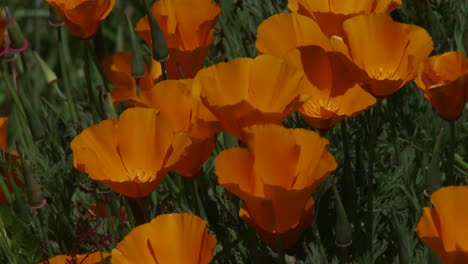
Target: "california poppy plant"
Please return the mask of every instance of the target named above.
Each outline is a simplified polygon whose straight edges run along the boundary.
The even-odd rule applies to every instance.
[[[213,40],[214,26],[221,11],[220,7],[210,0],[161,0],[153,4],[151,10],[160,26],[168,45],[170,58],[166,63],[167,67],[167,74],[169,79],[193,78],[197,72],[203,67],[206,55]],[[151,33],[148,18],[144,16],[137,24],[135,29],[140,36],[144,39],[147,44],[151,46]]]
[[[192,140],[192,143],[187,151],[188,154],[177,163],[172,169],[182,176],[191,177],[196,175],[200,172],[201,167],[211,154],[214,147],[216,133],[220,131],[221,127],[219,123],[213,115],[202,103],[199,96],[195,95],[192,89],[192,79],[186,79],[182,80],[168,80],[160,82],[150,89],[142,92],[136,99],[137,103],[142,106],[158,109],[161,117],[169,121],[175,132],[183,131],[188,133]]]
[[[70,255],[59,255],[54,257],[47,260],[47,262],[42,262],[38,264],[47,264],[45,263],[52,264],[105,264],[110,263],[110,253],[102,252],[95,252],[93,253],[84,254]]]
[[[415,82],[422,92],[424,96],[432,105],[443,119],[450,121],[454,121],[460,118],[463,112],[465,105],[468,100],[468,58],[464,57],[463,53],[459,52],[447,52],[443,54],[430,57],[420,65],[417,77],[415,78]]]
[[[441,188],[433,193],[431,199],[433,207],[423,207],[423,216],[416,227],[416,231],[425,244],[430,247],[445,264],[449,264],[468,263],[468,229],[465,224],[468,223],[468,212],[465,207],[468,203],[468,186],[451,186]]]
[[[110,92],[113,102],[118,102],[130,99],[136,97],[136,81],[132,74],[132,55],[131,51],[121,51],[123,52],[118,52],[104,59],[103,64],[103,68],[104,74],[116,85]],[[145,64],[145,76],[139,80],[140,89],[145,90],[150,89],[153,85],[154,81],[158,79],[161,75],[161,67],[159,63],[152,59],[152,64],[149,72]]]
[[[97,31],[100,24],[111,12],[115,4],[115,0],[46,0],[56,11],[62,18],[67,28],[71,34],[80,39],[89,39],[93,37]]]
[[[344,118],[354,116],[371,107],[376,103],[376,99],[360,87],[353,78],[345,63],[347,59],[343,54],[337,52],[327,51],[317,46],[303,46],[285,56],[287,60],[294,63],[299,67],[303,69],[307,77],[306,81],[312,91],[312,95],[299,109],[304,120],[312,126],[321,130],[326,130],[330,129],[338,122]]]
[[[304,102],[309,98],[309,90],[302,84],[302,80],[305,76],[303,71],[281,59],[270,55],[260,55],[254,59],[248,58],[239,58],[226,63],[220,63],[201,70],[195,78],[195,89],[200,92],[200,96],[202,101],[218,119],[226,130],[235,137],[240,137],[242,128],[253,124],[280,123],[288,117]]]
[[[74,164],[77,169],[88,174],[90,178],[105,184],[117,192],[131,198],[143,198],[147,196],[154,190],[174,164],[180,159],[191,142],[189,136],[184,132],[177,133],[172,130],[170,123],[159,116],[157,110],[137,107],[126,110],[121,115],[119,120],[106,120],[85,130],[73,139],[71,146],[74,156]]]
[[[350,18],[343,23],[343,28],[345,35],[344,39],[349,49],[349,56],[354,63],[359,69],[360,73],[355,72],[364,89],[376,97],[381,98],[386,97],[397,91],[408,82],[415,78],[419,64],[425,60],[433,49],[433,41],[427,32],[422,28],[414,25],[395,22],[387,14],[370,14],[368,15],[362,15]]]
[[[359,1],[337,0],[288,0],[288,7],[292,12],[307,16],[311,18],[317,22],[323,32],[329,37],[334,36],[332,35],[342,36],[342,23],[348,18],[362,14],[377,13],[388,13],[390,12],[402,4],[402,0],[363,0]]]
[[[215,238],[209,234],[204,220],[199,217],[185,213],[175,213],[173,214],[164,214],[155,218],[149,223],[141,225],[133,229],[116,247],[112,252],[112,263],[119,264],[154,263],[163,264],[208,264],[212,260],[215,246],[217,242]]]
[[[284,236],[288,237],[288,233],[300,232],[299,227],[303,229],[312,222],[311,212],[313,203],[311,196],[314,191],[337,166],[336,162],[332,154],[327,151],[328,140],[321,137],[315,132],[303,129],[288,129],[276,124],[268,124],[266,125],[255,125],[243,129],[241,140],[246,144],[248,151],[241,148],[231,148],[220,153],[216,159],[215,172],[221,185],[244,201],[244,205],[240,212],[241,217],[256,230],[260,230],[259,235],[270,234],[263,239],[274,249],[276,244],[269,243],[271,236]],[[289,240],[285,247],[287,248],[293,245],[295,241]]]

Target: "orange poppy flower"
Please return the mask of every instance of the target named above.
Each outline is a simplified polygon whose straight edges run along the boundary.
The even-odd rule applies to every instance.
[[[308,17],[293,13],[283,13],[274,15],[268,18],[259,25],[257,32],[256,48],[260,54],[270,54],[278,57],[282,57],[287,54],[290,50],[300,46],[315,45],[320,46],[324,48],[330,45],[327,37],[322,32],[316,22]]]
[[[112,252],[112,264],[119,264],[150,263],[169,264],[190,264],[188,263],[209,264],[213,257],[213,252],[217,243],[216,238],[209,234],[204,220],[199,217],[185,213],[175,213],[173,214],[164,214],[155,218],[149,223],[141,225],[133,229],[116,247]]]
[[[0,150],[7,151],[7,135],[8,121],[8,117],[0,117]]]
[[[162,30],[169,49],[170,59],[166,62],[167,68],[167,74],[169,79],[193,78],[197,72],[203,67],[206,55],[213,40],[214,28],[218,17],[221,11],[220,7],[210,0],[161,0],[152,5],[151,10]],[[151,45],[151,33],[148,18],[144,16],[137,24],[135,29],[150,47]]]
[[[110,56],[103,60],[103,70],[105,75],[116,85],[110,92],[110,94],[114,103],[130,99],[136,97],[136,81],[132,74],[132,55],[131,51],[121,51],[123,52],[118,52]],[[149,89],[153,86],[154,81],[160,77],[162,73],[160,63],[152,59],[152,62],[150,72],[147,71],[147,68],[145,64],[145,73],[144,77],[140,79],[139,83],[141,91]]]
[[[337,123],[346,117],[355,116],[371,107],[376,103],[376,99],[371,95],[362,89],[355,81],[348,69],[344,61],[348,60],[345,56],[338,52],[326,51],[320,47],[316,46],[303,46],[287,54],[285,59],[303,69],[307,77],[305,81],[313,93],[309,100],[299,107],[302,116],[307,123],[316,128],[322,130],[326,130],[330,129]]]
[[[465,209],[468,202],[468,186],[451,186],[441,188],[433,193],[431,199],[433,207],[423,207],[423,216],[416,227],[416,231],[425,244],[431,248],[445,264],[449,264],[468,263],[468,229],[466,225],[468,222],[468,210]]]
[[[342,23],[349,18],[360,14],[379,13],[389,13],[402,4],[402,0],[361,0],[357,1],[339,0],[288,0],[288,7],[293,13],[297,13],[311,18],[317,22],[323,33],[329,37],[334,36],[332,35],[343,36]]]
[[[360,72],[355,72],[364,89],[376,97],[381,98],[389,96],[415,77],[419,64],[425,60],[433,49],[433,41],[427,32],[422,28],[414,25],[395,22],[387,14],[371,14],[358,16],[348,19],[343,23],[343,27],[345,34],[345,40],[349,48],[349,56],[357,67]]]
[[[1,9],[0,12],[0,56],[2,56],[7,50],[4,46],[4,38],[5,30],[7,25],[7,21],[3,19]]]
[[[110,263],[110,253],[102,252],[96,252],[92,253],[84,254],[72,256],[68,255],[59,255],[49,259],[48,262],[42,262],[38,264],[43,264],[47,263],[52,264],[70,264],[74,263],[83,264],[105,264]]]
[[[115,0],[46,0],[56,11],[60,15],[71,34],[80,39],[89,39],[93,37],[97,31],[100,24],[111,12],[115,4]]]
[[[122,113],[119,120],[106,120],[85,130],[73,139],[71,143],[71,148],[74,154],[74,164],[77,169],[88,174],[90,178],[103,183],[115,191],[128,197],[137,199],[146,197],[154,190],[174,164],[185,154],[185,150],[191,143],[190,139],[186,133],[179,133],[173,132],[169,122],[160,117],[157,110],[144,108],[131,108]]]
[[[272,123],[281,123],[304,102],[309,98],[309,91],[301,81],[305,77],[303,71],[281,59],[270,55],[260,55],[254,59],[248,58],[239,58],[227,63],[220,63],[201,70],[195,78],[196,91],[200,91],[201,100],[217,118],[228,132],[236,137],[240,137],[242,128],[253,124]]]
[[[448,121],[454,121],[460,118],[463,112],[465,105],[468,100],[468,58],[464,57],[463,53],[459,52],[447,52],[440,55],[429,57],[425,62],[420,65],[417,77],[415,78],[415,82],[422,92],[424,96],[433,106],[442,118]]]
[[[174,165],[173,170],[179,174],[186,177],[192,177],[199,174],[202,166],[210,156],[215,145],[215,134],[222,130],[220,124],[213,115],[202,103],[199,97],[194,94],[192,90],[192,79],[187,79],[183,80],[168,80],[160,82],[150,89],[143,92],[137,97],[137,104],[142,106],[154,108],[159,110],[160,116],[170,122],[174,131],[178,132],[182,131],[188,133],[192,140],[192,143],[187,151],[188,155],[181,159],[178,163]]]
[[[286,248],[293,245],[295,241],[290,240],[303,230],[312,221],[311,210],[313,203],[311,196],[314,191],[337,166],[336,162],[332,154],[327,151],[328,140],[321,137],[315,132],[303,129],[288,129],[276,124],[269,124],[265,125],[255,125],[243,129],[242,140],[247,145],[248,151],[241,148],[231,148],[220,153],[216,159],[215,172],[221,185],[236,195],[244,201],[244,205],[240,213],[241,217],[256,230],[262,230],[258,232],[268,244],[273,236],[284,235],[289,244],[285,244]],[[275,244],[269,244],[271,248],[275,248]],[[266,238],[264,233],[270,234]]]

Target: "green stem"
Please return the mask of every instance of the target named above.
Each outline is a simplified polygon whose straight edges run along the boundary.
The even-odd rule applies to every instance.
[[[106,117],[103,110],[104,107],[102,101],[97,98],[92,82],[91,75],[91,66],[90,59],[91,55],[90,55],[92,51],[91,50],[88,40],[83,40],[85,49],[84,51],[85,53],[85,58],[84,69],[87,89],[88,91],[88,96],[90,97],[92,104],[91,109],[93,113],[93,116],[98,116],[102,119],[106,119]]]
[[[447,174],[447,185],[455,185],[456,181],[454,172],[453,168],[454,164],[454,158],[456,146],[456,136],[455,125],[455,121],[451,121],[450,123],[449,121],[450,142],[450,146],[448,155]]]
[[[162,78],[163,80],[167,80],[167,76],[165,63],[166,62],[162,61],[159,63],[161,64]]]
[[[148,222],[147,216],[143,207],[143,200],[137,200],[129,198],[128,197],[128,201],[134,217],[135,221],[135,226],[138,226],[146,223],[147,222]]]
[[[342,180],[341,188],[344,192],[344,198],[345,204],[347,209],[346,212],[351,219],[355,219],[354,214],[355,210],[357,206],[357,201],[355,193],[355,185],[354,180],[352,176],[351,169],[351,159],[349,147],[349,139],[348,141],[349,135],[347,129],[346,118],[340,122],[342,143],[343,147],[344,157],[344,163],[343,172],[344,176]]]
[[[193,180],[192,178],[192,183],[193,195],[196,201],[197,207],[198,212],[200,217],[204,218],[202,219],[207,219],[206,213],[202,202],[199,194],[198,189],[197,183],[196,180],[198,180],[194,178]],[[200,175],[197,177],[200,178]]]
[[[95,50],[90,47],[89,46],[88,50],[94,63],[96,67],[97,68],[102,80],[105,91],[106,92],[110,92],[110,88],[107,81],[107,77],[105,75],[101,64],[98,58],[97,57]]]
[[[12,83],[10,82],[10,78],[8,78],[9,75],[7,70],[5,68],[4,63],[2,63],[2,70],[4,78],[3,79],[5,80],[7,88],[8,89],[13,100],[18,107],[22,115],[25,119],[27,119],[27,115],[21,102],[18,96],[17,92],[13,87]]]
[[[67,100],[71,118],[75,126],[79,126],[78,116],[71,89],[68,73],[66,66],[65,57],[65,49],[67,48],[65,43],[63,40],[63,32],[59,26],[57,29],[57,33],[59,45],[59,55],[61,72],[62,74],[65,91],[66,98]]]
[[[368,182],[367,213],[367,224],[368,245],[368,249],[370,253],[369,256],[372,264],[373,254],[373,248],[372,250],[373,242],[373,222],[374,214],[373,216],[374,190],[374,171],[375,153],[378,134],[378,130],[379,116],[381,111],[382,99],[378,99],[377,103],[372,112],[371,127],[368,155]]]
[[[284,240],[283,236],[280,235],[276,237],[277,239],[278,255],[278,263],[281,264],[286,264],[285,254],[284,249]]]

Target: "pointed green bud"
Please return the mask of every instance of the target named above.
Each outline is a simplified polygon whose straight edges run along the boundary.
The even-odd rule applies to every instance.
[[[60,27],[64,25],[64,23],[61,17],[50,4],[49,6],[49,24],[52,26],[56,27]]]
[[[32,102],[29,101],[24,94],[19,95],[22,104],[27,116],[28,125],[34,140],[37,142],[43,140],[46,136],[46,131],[44,125],[41,121],[37,112],[34,108]]]
[[[29,44],[28,40],[26,39],[25,38],[19,26],[14,18],[10,12],[8,8],[6,8],[6,11],[8,20],[7,29],[11,43],[10,44],[10,49],[14,52],[22,52],[28,48]]]
[[[132,75],[133,77],[138,79],[143,77],[145,72],[144,71],[144,58],[141,46],[131,21],[128,15],[126,16],[131,40],[132,52]]]
[[[347,247],[352,244],[352,233],[350,224],[344,208],[335,183],[333,183],[332,188],[334,195],[335,199],[336,217],[336,225],[335,229],[336,233],[335,244],[340,247]]]
[[[164,35],[151,10],[147,0],[143,0],[148,18],[149,23],[151,31],[152,41],[152,45],[153,57],[156,61],[160,62],[164,62],[165,60],[169,59],[169,52],[167,44]]]
[[[424,192],[426,196],[430,196],[432,192],[433,192],[440,188],[442,184],[442,174],[440,170],[440,156],[442,141],[444,130],[445,129],[441,128],[438,136],[437,137],[436,142],[433,149],[432,157],[426,177],[426,189]]]
[[[37,61],[43,73],[45,80],[46,78],[47,83],[49,86],[58,81],[58,79],[54,71],[50,68],[48,64],[44,62],[44,61],[38,53],[34,52],[33,53],[33,54]]]
[[[26,162],[22,154],[20,154],[22,168],[24,181],[26,186],[26,193],[27,201],[30,207],[34,209],[39,209],[45,206],[46,202],[47,203],[43,196],[41,187],[35,178],[32,170],[29,163]]]

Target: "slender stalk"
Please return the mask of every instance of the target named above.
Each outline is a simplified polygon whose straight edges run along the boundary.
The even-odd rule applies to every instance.
[[[162,61],[159,63],[161,64],[162,78],[163,80],[167,80],[167,76],[165,63],[166,62]]]
[[[103,83],[104,89],[105,87],[105,92],[109,92],[110,90],[110,88],[107,81],[107,77],[105,75],[101,64],[98,58],[94,49],[90,47],[89,46],[88,50],[95,65],[98,70],[99,73]]]
[[[147,222],[148,221],[147,216],[143,207],[143,202],[144,201],[140,200],[131,199],[129,197],[128,201],[134,217],[135,221],[135,226],[138,226],[143,224]]]
[[[13,100],[19,109],[21,113],[26,120],[27,116],[27,115],[21,102],[18,96],[17,92],[13,87],[13,86],[8,77],[9,76],[8,72],[5,68],[3,62],[2,64],[2,68],[3,76],[4,76],[3,80],[5,80],[7,88]]]
[[[284,240],[283,236],[280,235],[275,238],[277,238],[278,254],[278,263],[281,264],[286,264],[285,254],[284,249]]]
[[[343,148],[344,156],[343,179],[341,180],[342,184],[341,183],[341,188],[344,192],[344,197],[346,212],[351,219],[358,219],[354,217],[354,213],[357,206],[357,201],[355,191],[355,185],[354,180],[352,176],[351,169],[351,159],[349,147],[349,139],[348,141],[349,135],[347,129],[346,118],[340,122],[341,132],[341,136]]]
[[[192,181],[193,195],[196,201],[197,209],[199,214],[203,219],[207,219],[206,213],[202,202],[199,194],[196,179],[192,179]]]
[[[72,120],[76,127],[79,124],[77,111],[76,108],[73,98],[69,79],[68,72],[66,68],[65,55],[66,44],[63,40],[63,31],[61,31],[61,27],[57,27],[57,33],[59,45],[59,52],[60,66],[63,78],[64,87],[65,89],[65,93],[71,117]]]
[[[367,225],[368,245],[368,249],[370,253],[370,259],[372,264],[373,252],[372,248],[373,244],[373,217],[374,189],[374,169],[375,155],[376,145],[378,134],[378,129],[379,117],[381,110],[382,99],[378,99],[376,105],[373,110],[372,114],[371,125],[371,129],[369,142],[368,157],[368,182],[367,213],[367,220],[366,227]]]
[[[102,119],[106,119],[106,117],[103,110],[103,105],[102,100],[99,100],[96,96],[92,82],[91,75],[91,65],[90,61],[91,57],[90,53],[92,52],[89,44],[88,40],[83,40],[85,49],[84,51],[85,53],[85,61],[84,68],[87,90],[88,90],[88,94],[91,100],[92,104],[91,108],[93,113],[93,116],[98,116]]]
[[[455,121],[451,121],[450,123],[449,121],[450,144],[448,156],[447,173],[447,181],[448,185],[455,185],[456,181],[454,172],[453,168],[454,164],[454,158],[456,146],[456,136],[455,125]]]

